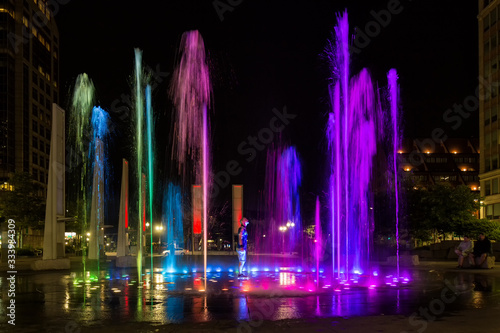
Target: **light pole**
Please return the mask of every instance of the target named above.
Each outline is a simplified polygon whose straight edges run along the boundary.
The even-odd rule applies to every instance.
[[[289,220],[288,220],[286,224],[285,231],[287,230],[295,227],[295,223]],[[292,254],[292,252],[290,249],[290,254]]]
[[[158,225],[154,228],[159,232],[159,243],[158,241],[160,248],[161,246],[161,233],[163,229],[163,226],[162,225]]]
[[[284,243],[284,236],[287,229],[287,226],[280,226],[279,229],[281,233],[282,231],[282,251],[283,255],[285,251],[284,246],[285,248]]]

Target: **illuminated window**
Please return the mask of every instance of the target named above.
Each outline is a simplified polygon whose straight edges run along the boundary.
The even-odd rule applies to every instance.
[[[47,42],[45,46],[46,46],[46,47],[49,52],[51,48],[50,47],[50,43]]]
[[[492,219],[493,217],[493,205],[487,205],[486,208],[486,215],[488,219]]]
[[[500,203],[495,203],[493,206],[493,219],[500,219]]]
[[[28,21],[28,17],[27,19],[24,15],[22,19],[24,25],[26,26],[24,27],[28,27],[28,23],[29,25]]]
[[[14,16],[14,11],[9,11],[8,9],[4,8],[0,8],[0,12],[7,13],[13,18],[14,18],[15,14]]]
[[[32,33],[34,37],[37,37],[38,36],[37,29],[34,27],[32,27]]]
[[[50,12],[48,9],[48,7],[45,13],[48,20],[49,22],[50,20],[50,15],[51,17]]]
[[[45,3],[44,5],[43,1],[41,1],[37,4],[39,5],[39,9],[43,12],[45,12]]]
[[[14,191],[14,186],[9,184],[10,183],[5,182],[4,183],[0,185],[0,190],[9,191]]]

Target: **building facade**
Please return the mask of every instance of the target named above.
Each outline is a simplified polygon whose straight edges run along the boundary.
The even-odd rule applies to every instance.
[[[400,170],[409,181],[417,187],[426,187],[441,182],[447,182],[454,186],[463,185],[470,187],[471,191],[480,191],[479,174],[479,159],[478,140],[474,139],[448,138],[448,139],[437,143],[429,139],[406,139],[402,141],[401,147],[398,153],[398,163]]]
[[[52,105],[59,102],[59,33],[53,16],[45,0],[0,0],[0,159],[0,184],[5,191],[9,189],[8,179],[10,174],[16,172],[30,173],[35,181],[45,189],[47,183],[51,133]]]
[[[484,199],[484,208],[481,212],[481,217],[493,219],[500,219],[500,204],[499,181],[500,176],[499,147],[499,127],[498,115],[500,98],[498,96],[500,45],[499,41],[500,33],[500,25],[499,21],[500,13],[500,1],[480,0],[479,5],[478,25],[479,37],[479,110],[480,148],[481,155],[480,160],[480,173],[481,195]]]

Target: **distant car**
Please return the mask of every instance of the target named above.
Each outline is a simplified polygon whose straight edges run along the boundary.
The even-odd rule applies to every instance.
[[[213,240],[208,240],[207,245],[207,250],[210,251],[216,251],[218,250],[218,246],[217,245]]]
[[[174,254],[175,255],[186,255],[184,254],[188,251],[187,250],[180,248],[176,248]],[[170,255],[170,251],[168,248],[166,251],[165,249],[162,253],[163,256],[166,256]]]

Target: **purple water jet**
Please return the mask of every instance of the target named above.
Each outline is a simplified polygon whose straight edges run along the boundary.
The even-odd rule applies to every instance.
[[[392,131],[392,141],[393,145],[392,150],[392,160],[393,164],[392,166],[394,175],[395,205],[395,224],[396,246],[397,277],[400,272],[399,253],[399,191],[398,178],[397,155],[400,144],[400,138],[398,116],[398,110],[399,90],[397,81],[398,79],[397,71],[395,69],[391,69],[387,75],[389,86],[389,96]]]
[[[330,152],[331,175],[330,180],[330,192],[332,216],[332,264],[338,278],[348,279],[350,274],[361,274],[369,264],[370,247],[371,239],[370,235],[371,217],[369,212],[371,203],[370,182],[372,174],[372,163],[376,150],[377,137],[376,133],[377,115],[377,101],[372,80],[367,70],[363,69],[360,73],[349,79],[349,30],[347,12],[337,16],[338,24],[335,28],[335,38],[327,52],[333,73],[330,92],[333,111],[328,118],[327,135]]]

